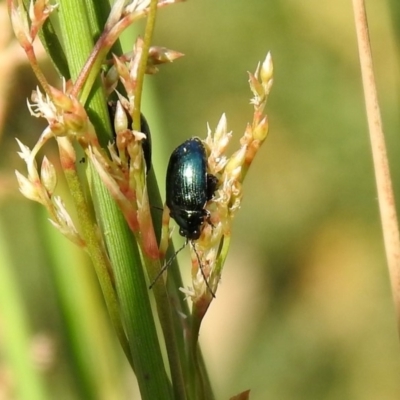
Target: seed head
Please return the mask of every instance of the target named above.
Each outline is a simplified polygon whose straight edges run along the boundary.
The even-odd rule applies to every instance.
[[[31,37],[33,41],[35,39],[38,32],[41,28],[49,16],[58,6],[57,4],[51,5],[49,0],[38,0],[34,1],[32,0],[30,4],[29,11],[29,15],[31,22]]]
[[[192,299],[198,315],[203,315],[212,300],[209,288],[215,293],[217,289],[220,277],[229,246],[233,219],[236,213],[240,208],[243,195],[242,184],[248,169],[258,150],[268,134],[268,117],[262,113],[272,84],[273,65],[269,52],[263,63],[259,64],[254,74],[249,73],[249,82],[253,97],[250,102],[254,105],[253,122],[247,124],[245,131],[239,142],[239,148],[230,156],[226,155],[227,146],[233,134],[227,130],[227,120],[224,113],[213,133],[209,127],[205,143],[209,151],[208,156],[208,172],[216,176],[219,182],[213,197],[207,204],[206,208],[209,213],[208,224],[205,224],[200,237],[193,245],[192,258],[192,273],[193,287],[181,290]],[[205,276],[209,285],[204,281]]]
[[[260,73],[260,77],[262,84],[266,87],[268,87],[273,77],[273,67],[272,58],[270,53],[269,51],[264,61],[261,66]]]
[[[43,159],[41,168],[40,173],[41,181],[49,194],[51,197],[54,192],[57,182],[57,177],[54,165],[50,162],[46,156]]]
[[[76,228],[70,216],[65,207],[65,204],[59,196],[55,196],[53,204],[54,204],[55,217],[49,219],[53,226],[57,228],[60,232],[70,240],[81,247],[84,246],[84,241],[78,233]]]
[[[19,189],[23,196],[24,196],[29,199],[43,204],[42,198],[41,197],[39,188],[32,182],[18,171],[15,171],[19,187]]]

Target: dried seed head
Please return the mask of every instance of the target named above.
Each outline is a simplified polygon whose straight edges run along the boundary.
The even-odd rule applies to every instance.
[[[49,123],[60,119],[61,118],[54,103],[51,100],[49,96],[42,93],[38,87],[37,90],[32,92],[31,99],[32,103],[28,102],[28,108],[31,114],[32,115],[38,118],[44,117]]]
[[[249,82],[250,88],[254,95],[254,98],[250,101],[254,104],[259,103],[261,98],[262,100],[265,96],[265,90],[262,84],[258,79],[257,75],[258,75],[259,66],[258,66],[255,74],[249,73],[251,72],[248,73],[249,77]]]
[[[50,87],[49,88],[52,97],[44,94],[38,89],[32,93],[31,99],[31,103],[28,102],[28,107],[32,115],[36,117],[43,117],[48,121],[49,127],[46,131],[46,135],[51,135],[54,137],[60,137],[68,135],[77,139],[85,146],[92,141],[96,141],[96,137],[93,126],[90,122],[86,112],[82,104],[74,97],[66,92],[65,83],[63,91]]]
[[[129,84],[130,80],[130,74],[129,69],[125,62],[123,61],[118,57],[114,55],[113,56],[114,67],[123,85]]]
[[[53,87],[50,88],[51,91],[52,101],[54,105],[58,110],[66,112],[71,112],[73,111],[74,103],[72,98],[66,93]]]
[[[34,1],[32,0],[30,4],[29,11],[29,16],[31,21],[31,25],[30,34],[33,42],[34,38],[35,39],[38,32],[41,28],[49,16],[58,6],[58,4],[52,5],[50,4],[49,0],[38,0]]]
[[[118,134],[123,132],[130,128],[128,125],[128,118],[125,110],[122,105],[120,101],[117,101],[116,105],[114,121],[112,121],[117,136],[119,135]]]
[[[111,9],[105,26],[105,30],[111,29],[114,25],[118,23],[122,16],[122,14],[124,10],[126,2],[126,0],[115,0],[115,1]]]
[[[20,173],[19,171],[15,171],[18,182],[20,193],[21,191],[22,195],[31,200],[44,204],[41,197],[39,188],[27,178]]]
[[[150,0],[132,0],[125,8],[124,13],[127,14],[140,11],[148,7],[150,3]]]
[[[205,142],[210,150],[210,154],[208,158],[208,165],[211,174],[218,175],[224,168],[227,162],[227,158],[225,155],[226,149],[229,143],[232,136],[232,132],[228,132],[227,127],[227,119],[224,113],[221,117],[219,122],[214,133],[213,134],[209,126],[208,127],[207,137]]]
[[[53,203],[54,205],[54,209],[56,216],[55,218],[51,218],[49,219],[53,226],[57,228],[61,233],[73,242],[82,247],[84,246],[84,241],[79,234],[70,216],[65,207],[64,203],[60,197],[56,196]]]
[[[112,65],[109,69],[106,74],[102,75],[103,86],[104,86],[107,96],[109,96],[116,88],[118,83],[119,77],[119,75],[117,69],[115,65]]]
[[[8,1],[8,7],[12,25],[15,35],[17,39],[20,44],[25,50],[31,47],[32,40],[29,27],[28,16],[25,10],[24,6],[22,2]]]
[[[255,111],[261,114],[266,104],[267,98],[271,89],[273,81],[272,77],[273,75],[273,69],[272,58],[269,52],[263,63],[259,63],[256,70],[254,74],[249,73],[249,80],[250,88],[254,95],[250,102],[254,105]]]
[[[260,73],[260,77],[262,84],[266,86],[269,85],[269,84],[273,77],[273,65],[272,58],[270,53],[269,51],[264,61],[261,66]]]
[[[20,141],[17,138],[16,140],[19,146],[20,150],[17,154],[23,159],[27,166],[28,174],[28,179],[31,181],[35,181],[39,179],[39,177],[37,171],[37,165],[35,159],[35,154],[25,145]]]
[[[269,128],[268,119],[266,115],[261,121],[255,128],[253,132],[253,139],[260,141],[263,141],[267,138]]]
[[[268,118],[262,113],[272,84],[273,67],[270,53],[263,62],[259,64],[254,74],[249,73],[249,80],[250,88],[254,96],[251,101],[254,106],[253,123],[248,123],[240,142],[240,148],[229,157],[225,155],[227,146],[231,138],[231,133],[227,131],[227,121],[225,115],[222,116],[214,132],[209,128],[205,142],[209,149],[208,166],[210,173],[216,175],[218,179],[218,185],[212,199],[207,203],[206,208],[210,215],[208,220],[209,224],[205,224],[200,237],[195,243],[192,253],[192,272],[193,288],[182,290],[187,296],[192,298],[198,315],[203,315],[212,299],[209,288],[215,293],[217,289],[221,273],[228,249],[230,240],[232,220],[235,214],[240,208],[243,194],[242,189],[242,182],[255,155],[268,134]],[[200,261],[202,270],[198,267]],[[209,285],[204,280],[205,275]]]
[[[179,58],[183,57],[185,55],[177,51],[166,48],[167,47],[152,46],[149,50],[149,55],[148,57],[146,73],[153,74],[158,72],[158,68],[154,66],[167,63],[171,63]]]
[[[46,156],[43,159],[41,168],[40,173],[41,181],[44,186],[49,194],[51,197],[54,192],[57,182],[57,178],[56,171],[54,165],[50,162]]]

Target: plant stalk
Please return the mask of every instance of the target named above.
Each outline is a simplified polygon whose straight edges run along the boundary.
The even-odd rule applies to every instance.
[[[367,18],[364,0],[353,0],[353,6],[357,36],[359,53],[367,116],[372,151],[381,222],[383,230],[384,243],[392,291],[396,312],[398,331],[400,336],[400,237],[394,197],[384,136],[373,68],[371,49],[369,37]]]

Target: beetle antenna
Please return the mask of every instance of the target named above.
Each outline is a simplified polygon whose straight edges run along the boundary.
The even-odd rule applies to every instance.
[[[216,297],[210,286],[208,281],[205,275],[201,261],[199,256],[196,250],[195,246],[194,241],[191,241],[192,246],[197,258],[202,275],[207,287],[211,294],[213,298],[217,298]]]
[[[173,256],[164,264],[156,276],[153,280],[149,287],[149,289],[151,289],[160,277],[166,270],[176,257],[177,257],[178,253],[184,249],[188,243],[188,240],[186,240],[183,246],[177,250]]]

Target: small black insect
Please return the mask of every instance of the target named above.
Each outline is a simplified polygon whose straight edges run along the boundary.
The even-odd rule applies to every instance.
[[[190,241],[196,254],[203,277],[211,294],[215,297],[204,274],[200,260],[193,242],[200,237],[204,222],[209,218],[209,213],[205,208],[206,204],[213,196],[215,192],[218,180],[214,175],[207,173],[207,163],[206,150],[201,140],[197,138],[192,138],[187,140],[173,151],[169,161],[166,178],[166,203],[170,211],[170,216],[175,220],[179,227],[179,231],[180,235],[186,238],[185,243],[175,254],[162,268],[154,280],[150,287],[152,287],[159,277],[164,272],[175,257]]]
[[[204,146],[200,139],[196,138],[191,138],[176,148],[170,158],[166,178],[166,203],[170,211],[170,215],[180,227],[179,234],[189,240],[197,240],[200,236],[202,226],[209,215],[208,211],[205,208],[207,201],[211,199],[216,189],[217,179],[214,175],[207,173],[207,164],[206,151]]]
[[[146,119],[141,112],[140,121],[141,125],[141,132],[146,135],[146,139],[142,141],[142,145],[143,151],[146,167],[147,172],[149,172],[151,167],[152,145],[150,129]],[[112,131],[114,139],[116,138],[116,133],[114,127],[114,121],[116,112],[117,102],[111,100],[108,104],[108,110],[111,122],[112,127]],[[124,109],[128,120],[128,127],[132,129],[133,121],[131,115]]]

